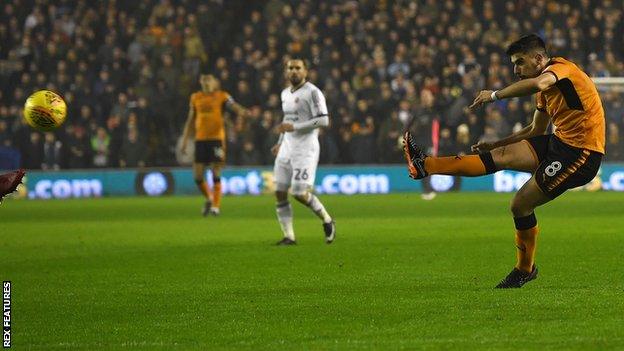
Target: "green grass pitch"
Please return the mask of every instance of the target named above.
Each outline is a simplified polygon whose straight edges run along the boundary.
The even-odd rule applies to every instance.
[[[319,220],[293,200],[297,247],[272,247],[281,237],[271,196],[224,198],[221,218],[202,218],[199,214],[202,201],[199,197],[137,198],[55,201],[6,201],[0,208],[0,278],[12,281],[12,341],[14,350],[349,350],[427,349],[431,350],[532,349],[597,350],[624,349],[624,193],[569,193],[536,211],[541,230],[536,257],[541,276],[521,289],[503,291],[491,289],[515,264],[514,229],[508,206],[513,194],[462,193],[440,195],[433,201],[424,201],[416,194],[320,197],[337,221],[338,235],[333,245],[325,245]]]

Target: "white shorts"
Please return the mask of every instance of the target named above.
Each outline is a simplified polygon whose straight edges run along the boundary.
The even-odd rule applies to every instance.
[[[318,163],[318,157],[308,156],[309,157],[289,158],[291,159],[282,158],[278,158],[275,160],[274,171],[274,181],[276,186],[276,190],[281,191],[287,191],[292,185],[292,194],[301,194],[312,189],[314,184],[316,171]]]

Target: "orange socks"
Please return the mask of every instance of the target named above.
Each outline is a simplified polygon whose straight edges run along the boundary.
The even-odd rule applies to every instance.
[[[207,184],[204,180],[197,180],[195,181],[198,188],[205,197],[206,199],[210,199],[210,191]]]
[[[207,182],[203,180],[195,181],[199,190],[200,190],[207,200],[213,201],[211,207],[216,208],[220,208],[221,197],[222,193],[222,188],[221,184],[220,177],[214,177],[213,180],[214,182],[212,195],[210,192]]]
[[[464,176],[479,176],[496,172],[497,170],[491,154],[492,153],[489,152],[477,155],[456,156],[438,157],[427,157],[425,160],[425,169],[430,174],[440,174]]]
[[[220,208],[220,204],[221,200],[222,190],[220,178],[217,182],[216,178],[213,187],[213,200],[212,207],[216,208]]]
[[[526,272],[531,272],[533,269],[537,237],[539,231],[538,229],[537,222],[534,212],[530,216],[514,218],[514,220],[516,227],[516,232],[515,241],[517,249],[517,263],[515,267]]]

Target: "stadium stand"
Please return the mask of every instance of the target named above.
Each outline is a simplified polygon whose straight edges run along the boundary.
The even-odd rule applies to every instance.
[[[175,154],[192,91],[198,89],[198,72],[212,72],[221,79],[223,87],[241,104],[251,108],[251,118],[243,120],[231,113],[227,128],[228,162],[235,165],[272,163],[270,149],[277,137],[274,127],[281,121],[279,93],[283,85],[283,63],[289,56],[301,56],[311,61],[310,79],[326,93],[332,126],[321,134],[321,163],[394,163],[402,161],[398,141],[401,131],[408,127],[432,152],[455,153],[468,152],[470,143],[507,134],[532,118],[534,105],[530,98],[499,102],[473,114],[465,108],[480,88],[499,88],[514,80],[512,69],[504,52],[505,44],[525,33],[536,32],[547,40],[552,55],[568,57],[596,77],[624,76],[624,2],[583,0],[559,2],[538,0],[474,1],[348,1],[338,2],[270,0],[266,1],[161,1],[4,0],[0,17],[0,153],[29,169],[155,166],[174,166],[184,162]],[[21,119],[21,105],[32,90],[49,88],[63,95],[69,106],[68,122],[54,134],[43,135],[28,128]],[[621,94],[607,90],[603,95],[607,119],[607,160],[624,160],[624,105]]]

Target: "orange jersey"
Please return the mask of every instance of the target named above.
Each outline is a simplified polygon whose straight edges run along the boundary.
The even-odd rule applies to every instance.
[[[230,95],[224,91],[218,90],[211,93],[197,92],[191,95],[190,103],[195,112],[195,140],[225,140],[225,132],[223,114],[223,107],[225,102],[231,99]]]
[[[537,109],[544,112],[548,113],[555,128],[555,135],[565,143],[571,146],[605,154],[605,116],[600,97],[594,84],[588,76],[572,62],[560,57],[553,57],[542,73],[549,72],[555,75],[557,80],[555,84],[546,90],[537,93],[536,98]]]

